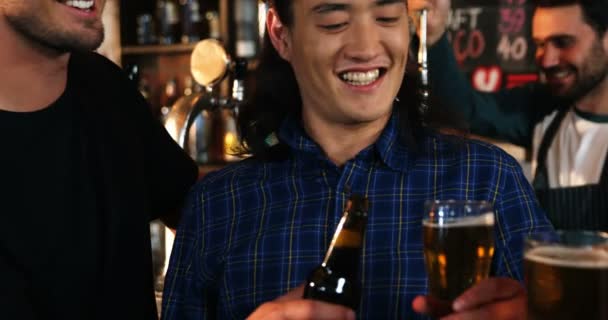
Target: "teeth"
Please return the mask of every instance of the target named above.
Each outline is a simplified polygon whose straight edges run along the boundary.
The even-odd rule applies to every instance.
[[[566,77],[570,75],[572,72],[570,69],[566,68],[562,68],[556,69],[558,68],[552,68],[554,69],[545,70],[544,72],[546,76],[552,78],[561,79]]]
[[[371,71],[365,72],[347,72],[343,73],[340,77],[344,80],[353,85],[363,86],[371,83],[378,79],[380,72],[379,68]]]
[[[65,2],[66,5],[80,9],[84,9],[83,10],[92,8],[94,4],[94,0],[69,0]]]

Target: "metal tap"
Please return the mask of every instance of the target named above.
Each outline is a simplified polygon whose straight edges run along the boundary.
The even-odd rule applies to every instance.
[[[226,152],[227,144],[233,145],[237,140],[235,116],[238,112],[238,108],[244,99],[244,79],[247,69],[247,60],[241,59],[231,60],[220,43],[213,39],[206,39],[198,43],[192,54],[191,61],[191,71],[195,81],[207,88],[205,92],[182,96],[173,106],[165,121],[165,127],[174,140],[194,159],[199,163],[226,162],[238,160]],[[213,88],[225,78],[229,71],[234,74],[232,97],[213,96]]]
[[[424,123],[424,119],[429,109],[429,91],[428,64],[427,41],[427,28],[428,10],[424,9],[420,11],[420,30],[419,41],[418,60],[420,81],[419,86],[419,105],[418,107]]]

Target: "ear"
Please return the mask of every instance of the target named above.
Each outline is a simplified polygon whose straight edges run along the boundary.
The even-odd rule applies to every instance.
[[[289,35],[289,30],[283,24],[280,20],[275,8],[270,8],[267,13],[266,24],[268,34],[273,46],[281,57],[287,61],[290,61],[291,53],[291,43]]]

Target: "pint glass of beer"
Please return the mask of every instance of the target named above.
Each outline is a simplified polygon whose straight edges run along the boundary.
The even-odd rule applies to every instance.
[[[491,204],[485,201],[437,200],[425,202],[425,215],[423,219],[423,234],[424,252],[430,295],[445,302],[450,302],[479,281],[488,277],[494,250],[494,212]]]
[[[528,320],[539,320],[549,319],[554,320],[569,319],[602,320],[608,319],[608,234],[600,232],[576,231],[559,231],[552,233],[543,233],[530,236],[526,241],[526,246],[524,257],[525,280],[528,293]]]

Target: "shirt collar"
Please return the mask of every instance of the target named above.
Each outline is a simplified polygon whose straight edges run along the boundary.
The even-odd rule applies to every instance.
[[[397,115],[393,113],[381,135],[371,147],[366,148],[359,153],[355,158],[366,158],[376,156],[386,165],[392,169],[399,171],[405,171],[409,167],[410,153],[407,147],[400,137],[399,124],[399,120]],[[279,130],[279,140],[287,145],[296,152],[319,154],[324,154],[319,145],[309,137],[303,128],[299,119],[295,115],[290,115],[284,120]]]

